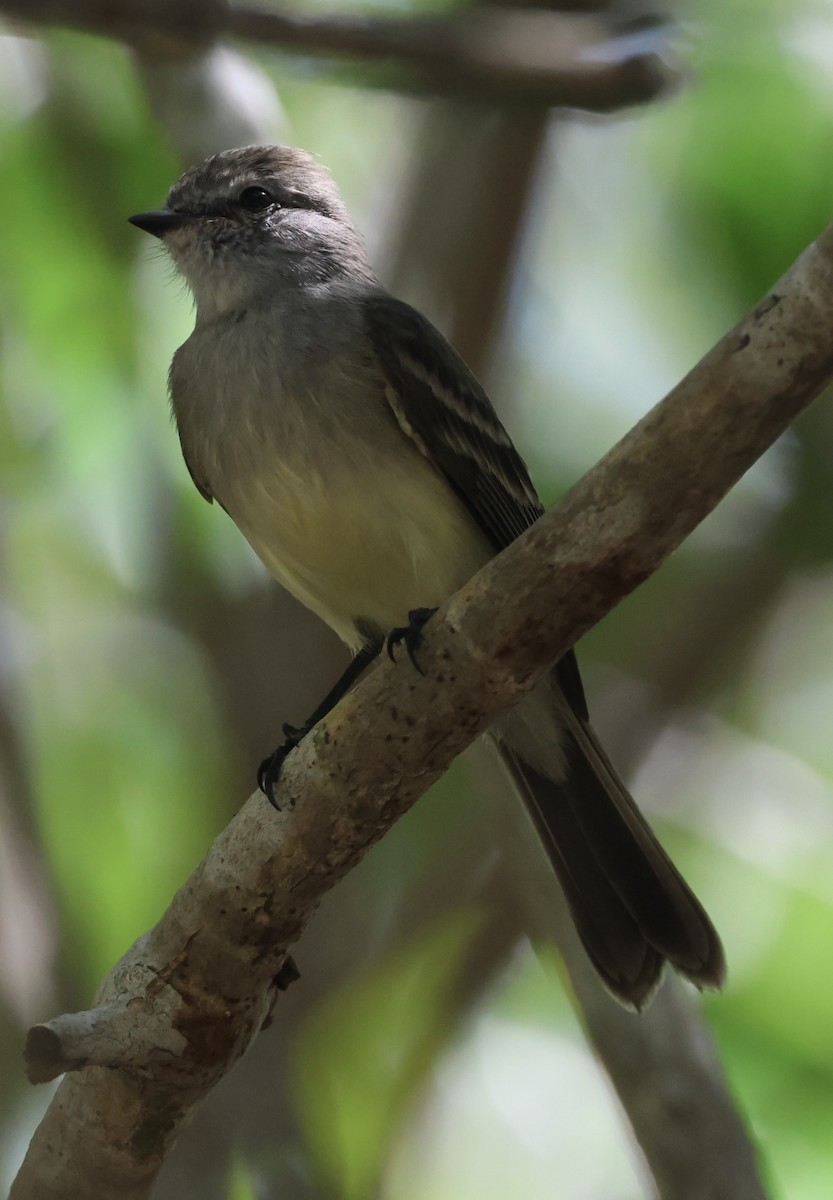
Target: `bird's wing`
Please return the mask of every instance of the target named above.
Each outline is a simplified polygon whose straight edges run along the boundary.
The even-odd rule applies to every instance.
[[[544,512],[525,466],[497,416],[487,395],[466,365],[430,322],[407,304],[387,296],[373,296],[364,303],[366,329],[384,378],[386,398],[401,428],[451,485],[497,552],[507,546]]]
[[[534,523],[544,511],[524,463],[495,412],[489,398],[463,360],[424,316],[407,304],[385,295],[375,295],[364,301],[365,327],[383,376],[386,398],[400,427],[450,484],[496,551],[503,549]],[[587,706],[577,665],[571,649],[554,668],[560,685],[576,715],[587,720]]]

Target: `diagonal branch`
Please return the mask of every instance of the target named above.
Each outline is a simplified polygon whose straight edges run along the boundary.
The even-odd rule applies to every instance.
[[[11,1194],[14,1200],[84,1200],[147,1196],[182,1123],[209,1090],[246,1050],[273,1007],[285,958],[325,892],[347,873],[480,731],[528,690],[551,662],[660,564],[833,376],[833,225],[805,252],[769,295],[551,511],[450,600],[432,622],[421,662],[426,675],[384,662],[318,726],[286,763],[278,815],[257,795],[247,802],[176,897],[157,926],[140,939],[103,982],[94,1013],[61,1018],[31,1035],[29,1073],[49,1074],[41,1048],[54,1064],[97,1063],[67,1074],[35,1137]],[[96,1049],[94,1031],[99,1024],[107,1041]]]
[[[766,1200],[767,1194],[755,1145],[730,1092],[713,1037],[677,978],[667,979],[644,1014],[638,1015],[624,1009],[602,990],[566,911],[537,914],[541,928],[546,917],[549,942],[555,917],[557,945],[586,1035],[616,1092],[653,1177],[658,1197],[670,1200]]]
[[[0,0],[0,13],[31,24],[54,24],[115,37],[158,56],[180,59],[222,37],[281,48],[294,54],[384,64],[388,69],[375,81],[392,90],[437,93],[505,103],[568,107],[603,113],[653,100],[670,85],[675,73],[659,53],[630,45],[627,38],[617,39],[617,25],[596,15],[567,14],[538,9],[479,8],[441,16],[366,16],[344,13],[312,15],[289,9],[226,5],[219,0],[188,0],[175,4],[162,0]]]

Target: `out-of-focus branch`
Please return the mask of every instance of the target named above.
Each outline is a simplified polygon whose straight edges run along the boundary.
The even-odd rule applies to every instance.
[[[175,898],[158,925],[137,942],[106,979],[95,1002],[100,1009],[130,1010],[136,1022],[121,1052],[108,1055],[109,1068],[91,1066],[67,1075],[35,1136],[11,1195],[16,1200],[87,1200],[146,1196],[181,1124],[209,1090],[246,1050],[273,1006],[287,950],[297,939],[325,892],[347,873],[479,732],[534,685],[548,665],[665,559],[833,376],[833,226],[808,249],[768,296],[550,512],[446,603],[431,623],[422,658],[423,675],[384,661],[322,721],[286,763],[279,797],[284,811],[275,814],[260,795],[249,800]],[[138,1064],[130,1047],[153,1042],[142,1033],[148,1022],[170,1026],[171,1033]]]
[[[20,713],[24,710],[20,673],[21,619],[14,611],[0,588],[0,1015],[7,1004],[22,1024],[36,998],[55,997],[51,986],[55,937],[55,915],[50,874],[37,834],[32,781],[28,767]],[[6,579],[5,513],[0,504],[0,580]]]
[[[603,112],[650,101],[668,86],[674,72],[658,53],[634,49],[626,39],[618,39],[616,25],[597,16],[558,13],[540,9],[473,9],[447,15],[401,18],[342,14],[312,15],[296,11],[227,6],[219,2],[169,4],[159,0],[1,0],[0,12],[28,23],[61,25],[119,38],[147,52],[182,57],[221,38],[239,39],[304,55],[389,64],[395,68],[375,80],[391,90],[418,91],[512,103],[564,107]]]
[[[572,927],[562,929],[558,944],[588,1037],[611,1080],[652,1173],[659,1197],[685,1200],[766,1200],[767,1194],[758,1165],[755,1147],[729,1092],[713,1038],[677,980],[667,978],[644,1018],[624,1010],[601,990]]]
[[[694,990],[675,977],[667,977],[646,1011],[638,1015],[624,1009],[601,987],[576,933],[565,904],[553,904],[550,892],[542,888],[520,893],[516,885],[515,855],[510,851],[503,884],[504,892],[522,906],[521,919],[546,957],[554,936],[573,1002],[589,1042],[615,1090],[662,1200],[766,1200],[767,1192],[761,1176],[756,1147],[729,1090],[714,1039],[699,1010],[687,994]],[[510,812],[510,844],[523,850],[525,815],[518,809]]]
[[[441,322],[443,331],[477,376],[488,385],[490,366],[519,247],[532,211],[531,201],[552,116],[547,110],[494,109],[438,102],[429,107],[416,164],[403,187],[400,205],[403,231],[384,278],[392,283],[391,290]]]
[[[136,47],[135,61],[155,116],[171,141],[184,167],[190,167],[208,156],[231,147],[279,140],[284,124],[284,115],[272,81],[255,63],[227,44],[192,45],[189,53],[173,52],[158,44]]]
[[[580,965],[581,982],[575,969],[570,973],[589,1039],[613,1084],[651,1170],[660,1197],[691,1200],[766,1200],[767,1194],[758,1163],[756,1147],[728,1089],[713,1037],[675,979],[668,981],[657,996],[646,1023],[613,1004],[599,989],[583,961]]]

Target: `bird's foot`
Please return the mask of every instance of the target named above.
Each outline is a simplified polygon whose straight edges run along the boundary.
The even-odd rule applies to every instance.
[[[274,791],[279,779],[284,761],[288,755],[301,741],[309,731],[308,726],[294,727],[286,723],[281,728],[286,740],[262,761],[258,769],[257,778],[258,786],[270,803],[277,811],[281,811],[275,797]]]
[[[410,661],[419,674],[424,674],[416,658],[416,653],[423,641],[423,629],[427,622],[436,613],[437,608],[417,608],[408,613],[408,625],[392,629],[385,640],[386,650],[391,661],[395,661],[395,649],[400,643],[404,643]]]

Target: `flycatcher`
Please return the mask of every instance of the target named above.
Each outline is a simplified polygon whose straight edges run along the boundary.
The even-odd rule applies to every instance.
[[[307,152],[268,145],[227,151],[186,172],[170,191],[165,208],[131,217],[134,225],[161,238],[197,302],[195,330],[174,357],[170,372],[170,395],[186,463],[200,493],[226,510],[274,577],[337,632],[355,656],[342,682],[301,729],[284,728],[288,739],[261,768],[260,784],[270,796],[283,757],[381,648],[392,629],[412,647],[426,616],[539,517],[543,510],[524,464],[479,383],[443,337],[419,312],[388,294],[373,275],[358,234],[330,177]],[[720,987],[725,971],[721,942],[704,910],[659,844],[605,754],[591,726],[575,658],[570,651],[520,704],[490,730],[537,828],[589,957],[611,992],[628,1006],[641,1008],[658,984],[665,960],[700,987]]]

